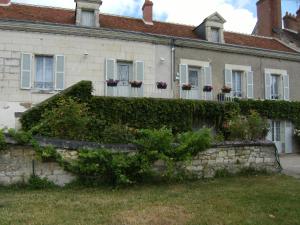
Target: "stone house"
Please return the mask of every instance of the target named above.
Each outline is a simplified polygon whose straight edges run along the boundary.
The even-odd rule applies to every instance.
[[[177,98],[221,101],[232,98],[286,100],[300,100],[300,80],[298,76],[300,69],[300,54],[293,48],[274,37],[256,36],[223,31],[225,20],[220,14],[215,13],[208,17],[198,27],[156,21],[152,19],[153,2],[146,0],[142,8],[143,18],[131,18],[104,14],[100,13],[102,0],[76,0],[76,10],[10,3],[10,0],[0,0],[0,127],[18,127],[17,121],[21,112],[81,80],[92,80],[95,89],[94,94],[104,96]],[[270,139],[276,142],[280,152],[292,152],[294,148],[292,140],[292,124],[284,121],[271,121]],[[225,85],[233,90],[225,96],[221,94],[221,90]],[[140,88],[131,87],[130,81],[143,81]],[[167,82],[167,89],[158,89],[156,82]],[[119,80],[116,87],[107,86],[107,80]],[[214,88],[211,92],[204,92],[204,86]],[[182,86],[190,84],[190,90],[183,90]]]

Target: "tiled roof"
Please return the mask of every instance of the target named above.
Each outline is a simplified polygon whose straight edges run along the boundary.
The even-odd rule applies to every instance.
[[[200,39],[199,38],[194,31],[195,27],[193,26],[184,25],[161,22],[154,21],[154,25],[145,25],[142,19],[132,18],[102,14],[100,16],[100,21],[101,27],[113,29],[117,29],[141,32],[152,34],[167,35],[177,37],[196,39]],[[0,19],[25,20],[39,22],[45,22],[71,25],[75,24],[75,10],[71,10],[55,8],[17,4],[12,4],[8,7],[0,7]],[[225,43],[229,44],[266,49],[289,52],[296,52],[275,39],[268,38],[248,35],[230,32],[224,32]]]

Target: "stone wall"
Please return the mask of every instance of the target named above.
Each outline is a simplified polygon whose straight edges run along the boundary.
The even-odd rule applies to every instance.
[[[256,143],[252,142],[246,143],[234,143],[230,142],[216,145],[209,149],[198,154],[186,168],[187,170],[196,174],[200,178],[213,178],[218,170],[225,170],[232,174],[237,173],[243,169],[248,168],[253,168],[257,170],[265,170],[271,173],[278,172],[280,171],[280,165],[276,158],[276,148],[274,144],[270,142],[264,142]],[[0,185],[8,185],[20,182],[26,182],[33,173],[43,178],[45,177],[58,185],[62,186],[74,180],[75,176],[63,170],[57,163],[51,162],[41,162],[36,159],[34,150],[29,146],[23,146],[11,145],[6,151],[0,152]],[[57,144],[57,150],[65,159],[70,160],[76,159],[78,155],[76,146],[79,142],[74,143],[70,142],[60,143],[62,142],[53,141]],[[123,146],[115,146],[114,151],[123,151],[135,152],[130,145],[126,150],[126,146],[122,145]],[[164,169],[164,162],[157,162],[155,165],[155,169]],[[89,143],[84,143],[84,147],[89,148]],[[46,143],[40,140],[41,145]],[[72,149],[68,148],[72,145]],[[48,144],[52,141],[47,141]]]

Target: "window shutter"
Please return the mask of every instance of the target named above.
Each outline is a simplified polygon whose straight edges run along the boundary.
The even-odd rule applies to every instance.
[[[143,97],[144,90],[143,86],[144,88],[144,62],[142,61],[138,61],[135,63],[136,75],[137,81],[142,81],[143,83],[141,87],[137,89],[137,93],[139,97]]]
[[[21,76],[21,89],[30,89],[31,87],[31,82],[32,64],[32,54],[27,53],[23,53],[22,55]]]
[[[64,85],[65,67],[65,57],[61,55],[57,55],[56,58],[56,65],[55,82],[55,90],[62,90],[64,89]]]
[[[251,99],[254,98],[254,94],[253,87],[254,89],[253,78],[253,73],[254,72],[250,71],[248,72],[247,73],[247,98]]]
[[[212,70],[211,66],[209,67],[204,67],[204,84],[207,85],[212,86]],[[205,100],[213,100],[213,97],[212,92],[206,92],[204,93],[205,97]],[[201,87],[202,91],[204,90]]]
[[[271,74],[267,73],[265,73],[265,99],[271,99]]]
[[[116,63],[115,59],[106,59],[106,79],[104,83],[105,84],[106,96],[114,96],[115,88],[113,87],[108,87],[106,81],[107,80],[111,79],[115,80],[116,78]]]
[[[294,137],[293,131],[293,127],[291,122],[290,121],[286,121],[285,124],[285,153],[293,153],[293,135]]]
[[[179,68],[180,74],[180,97],[182,98],[186,98],[186,96],[182,96],[186,94],[182,89],[182,85],[185,84],[189,83],[188,82],[188,65],[186,64],[180,64]]]
[[[232,70],[226,69],[225,70],[225,86],[232,88]],[[227,95],[232,96],[232,92]]]
[[[289,75],[283,75],[283,86],[284,94],[283,92],[284,97],[284,101],[285,100],[289,101],[290,100],[290,96],[289,83]]]

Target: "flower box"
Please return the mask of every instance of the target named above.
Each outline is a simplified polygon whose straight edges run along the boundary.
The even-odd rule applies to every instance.
[[[120,80],[116,80],[110,79],[105,82],[107,82],[107,86],[110,87],[116,87],[118,85],[119,81]]]
[[[158,89],[167,89],[167,83],[165,82],[157,82],[156,84]]]
[[[213,89],[213,87],[208,85],[206,86],[204,86],[203,89],[204,92],[211,92]]]
[[[182,86],[182,90],[188,91],[191,90],[192,86],[191,84],[183,84]]]
[[[222,88],[222,92],[225,93],[230,93],[232,89],[229,87],[225,86]]]
[[[141,88],[142,84],[142,81],[130,81],[130,84],[132,88]]]

